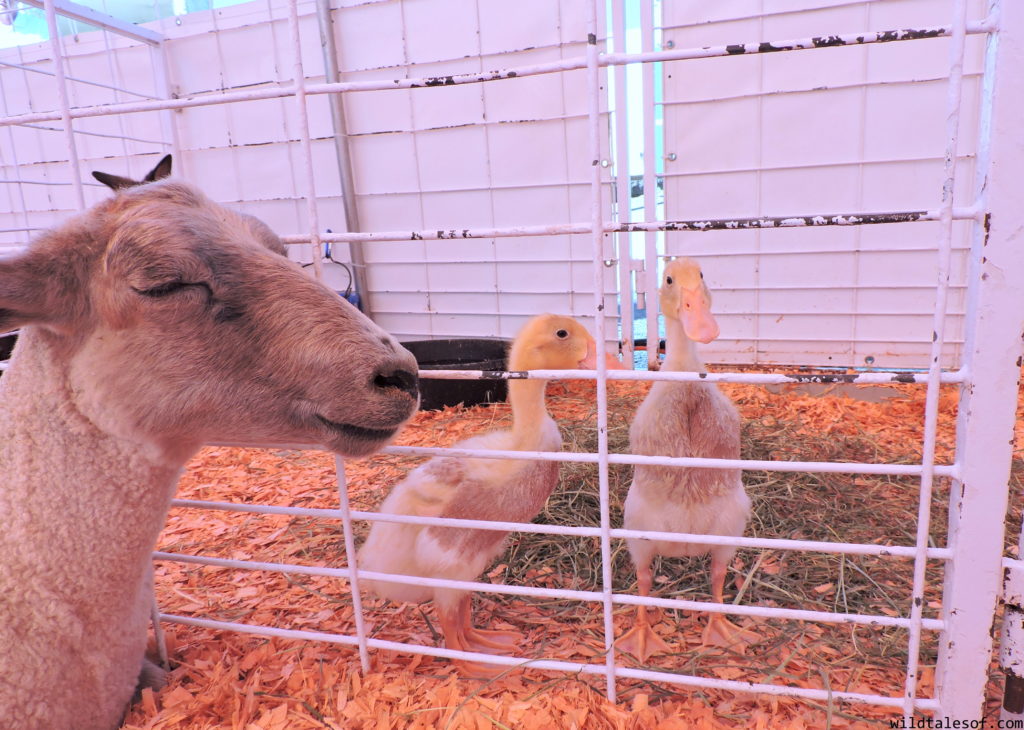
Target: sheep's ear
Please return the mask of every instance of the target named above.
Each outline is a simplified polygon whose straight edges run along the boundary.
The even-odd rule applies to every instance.
[[[160,180],[170,176],[172,165],[172,158],[171,154],[167,154],[156,165],[143,179],[142,183],[152,182]]]
[[[136,186],[140,183],[129,178],[93,170],[92,174],[95,179],[115,191],[125,188]]]
[[[130,178],[97,171],[91,172],[94,178],[115,191],[136,186],[166,178],[171,175],[172,161],[172,156],[167,153],[157,164],[141,181],[134,180]]]
[[[67,271],[57,272],[29,253],[15,257],[0,259],[0,332],[4,332],[29,324],[58,324],[66,319],[70,313],[66,287],[73,284],[68,280]]]

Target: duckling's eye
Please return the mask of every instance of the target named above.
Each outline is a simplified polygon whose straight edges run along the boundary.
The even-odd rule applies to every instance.
[[[564,329],[561,329],[555,332],[556,336],[560,339],[566,339],[569,335],[568,331]]]
[[[702,272],[700,272],[700,276],[703,281],[704,277],[704,276]]]
[[[672,285],[673,283],[673,279],[671,276],[667,276],[669,277],[666,277],[666,284],[668,285]]]

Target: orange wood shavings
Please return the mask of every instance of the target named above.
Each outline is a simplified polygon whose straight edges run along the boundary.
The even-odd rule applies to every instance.
[[[445,659],[371,650],[373,669],[364,675],[354,647],[322,642],[302,642],[167,624],[165,628],[173,666],[168,687],[157,693],[147,691],[125,719],[127,730],[177,730],[434,729],[459,730],[593,728],[601,730],[767,728],[866,728],[897,715],[892,711],[858,705],[842,705],[620,680],[618,705],[604,699],[604,678],[520,670],[486,683],[461,677]],[[157,597],[164,612],[322,632],[355,633],[355,617],[346,580],[215,569],[180,563],[156,563]],[[784,423],[810,438],[867,432],[879,447],[878,461],[919,459],[924,408],[924,386],[892,386],[893,396],[875,404],[836,394],[810,395],[788,387],[777,393],[756,386],[728,385],[722,387],[738,404],[743,418],[767,426]],[[834,630],[853,636],[851,628],[767,621],[765,645],[753,648],[751,658],[715,652],[699,671],[709,677],[899,696],[904,678],[898,660],[867,666],[852,647],[848,652],[825,640]],[[172,552],[333,567],[347,564],[340,525],[309,519],[174,508],[158,547]],[[333,457],[326,453],[207,447],[191,463],[178,492],[182,498],[325,508],[337,507]],[[602,664],[603,628],[598,604],[556,611],[542,601],[482,601],[479,620],[525,632],[520,653]],[[511,422],[507,405],[419,413],[396,441],[402,445],[443,446]],[[436,646],[439,642],[431,607],[393,605],[365,596],[364,607],[371,636]],[[380,456],[346,464],[347,489],[354,509],[371,510],[419,459]],[[595,427],[594,382],[555,382],[549,385],[549,407],[564,429]],[[672,613],[656,629],[686,653],[660,658],[655,666],[687,673],[700,644],[701,619]],[[745,568],[757,567],[756,577],[777,581],[792,571],[797,555],[766,551],[755,567],[740,560],[734,589],[742,588]],[[956,390],[945,387],[940,408],[937,459],[943,463],[953,456]],[[637,406],[648,390],[648,383],[610,382],[609,397]],[[527,574],[531,584],[557,586],[561,577],[546,565]],[[857,643],[895,641],[888,633],[857,630]],[[831,582],[809,587],[829,601],[837,589]],[[632,620],[632,610],[616,609],[619,632]],[[486,571],[491,580],[503,580],[509,566],[501,564]],[[925,666],[920,690],[930,693],[934,672]],[[802,458],[795,453],[778,453],[775,458]],[[798,627],[788,637],[779,626]]]

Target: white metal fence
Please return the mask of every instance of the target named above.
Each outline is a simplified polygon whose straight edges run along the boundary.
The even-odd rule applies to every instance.
[[[369,247],[410,240],[429,242],[455,237],[467,241],[570,234],[590,239],[592,311],[599,332],[616,316],[608,308],[607,235],[618,232],[736,230],[877,224],[904,227],[931,220],[937,227],[935,298],[927,373],[874,373],[844,377],[849,383],[914,382],[927,389],[921,464],[761,461],[641,456],[608,453],[606,384],[609,379],[692,380],[701,376],[690,373],[605,372],[530,372],[500,377],[597,378],[598,447],[595,453],[484,452],[461,449],[390,447],[386,453],[586,462],[598,465],[602,519],[599,528],[402,517],[350,511],[342,461],[337,462],[339,507],[329,510],[179,501],[175,505],[340,520],[350,566],[338,569],[161,553],[155,558],[231,568],[348,578],[353,589],[356,633],[344,636],[162,614],[161,621],[274,636],[325,641],[356,646],[366,669],[370,650],[393,650],[507,665],[528,661],[369,638],[358,593],[359,577],[380,579],[383,575],[357,570],[352,520],[377,520],[598,537],[601,545],[603,583],[588,591],[388,576],[388,581],[465,588],[493,593],[550,597],[590,602],[603,612],[606,654],[603,664],[530,658],[530,667],[605,676],[608,697],[615,699],[617,679],[628,678],[737,691],[856,702],[900,709],[907,718],[919,710],[961,720],[978,717],[992,648],[989,633],[1001,587],[1003,530],[1024,313],[1019,294],[1024,288],[1019,172],[1024,161],[1014,103],[1024,95],[1024,9],[1009,0],[992,0],[980,18],[968,15],[968,0],[954,0],[948,24],[916,29],[853,29],[824,27],[804,39],[748,38],[743,44],[602,53],[601,3],[585,1],[585,31],[576,56],[489,71],[355,81],[308,82],[298,1],[287,3],[288,45],[294,58],[290,81],[271,86],[174,99],[159,90],[150,100],[73,104],[62,42],[53,32],[55,13],[75,10],[63,0],[47,0],[56,90],[56,109],[9,114],[0,120],[14,152],[16,131],[60,121],[68,158],[57,166],[69,179],[75,208],[85,203],[78,151],[79,126],[87,119],[121,120],[140,112],[157,113],[171,125],[163,138],[173,149],[174,125],[166,111],[283,98],[296,125],[299,180],[309,232],[287,236],[289,243],[309,243],[318,255],[321,242],[360,242]],[[861,212],[806,209],[801,215],[657,220],[649,209],[642,223],[611,220],[601,159],[608,159],[602,86],[604,69],[632,64],[685,63],[693,59],[771,53],[813,56],[820,48],[888,43],[919,44],[938,37],[950,38],[943,174],[926,209]],[[308,111],[315,97],[407,88],[418,94],[435,86],[480,85],[582,70],[585,80],[589,216],[550,225],[513,225],[448,229],[322,233]],[[634,532],[609,524],[608,466],[613,463],[915,476],[920,482],[915,545],[906,546]],[[614,606],[638,604],[793,620],[906,628],[908,656],[903,695],[889,696],[801,688],[627,668],[618,663],[613,641],[612,612]],[[641,536],[673,541],[874,556],[914,562],[914,578],[906,593],[907,617],[800,610],[639,597],[617,592],[611,578],[611,540]],[[964,51],[969,35],[986,38],[975,181],[966,183],[958,173]],[[962,359],[955,368],[943,370],[955,221],[965,221],[971,231]],[[955,463],[937,466],[934,458],[939,389],[944,382],[961,388]],[[928,540],[934,478],[952,479],[948,545],[930,548]],[[936,696],[916,696],[920,642],[924,631],[941,633]],[[945,567],[942,616],[933,620],[922,615],[925,572],[930,560]],[[715,373],[706,380],[766,384],[794,382],[787,374]],[[28,184],[20,179],[8,201],[8,213],[19,216]],[[432,371],[422,377],[499,377],[494,374]],[[967,204],[955,205],[954,192],[967,188]],[[160,38],[144,37],[152,45],[160,56]],[[153,62],[156,69],[169,65],[166,58]]]

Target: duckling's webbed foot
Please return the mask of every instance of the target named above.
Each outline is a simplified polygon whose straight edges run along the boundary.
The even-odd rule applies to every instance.
[[[636,626],[627,632],[616,641],[616,647],[621,651],[631,654],[644,664],[651,655],[661,653],[668,653],[672,651],[668,644],[654,631],[651,625],[650,609],[644,606],[637,606]],[[637,562],[638,594],[642,597],[649,596],[653,580],[650,562],[646,560]],[[660,617],[660,613],[656,613],[656,617]]]
[[[509,671],[511,667],[504,665],[494,665],[458,660],[453,662],[461,674],[468,678],[483,679],[492,679]]]
[[[491,653],[491,649],[501,653],[513,653],[522,638],[522,634],[512,631],[488,630],[475,628],[470,625],[465,628],[465,636],[468,643],[475,648],[473,650]]]
[[[453,633],[457,635],[457,641],[465,650],[486,653],[512,653],[523,637],[518,632],[477,628],[473,626],[471,602],[471,596],[467,595],[460,599],[452,612],[451,621]]]
[[[761,637],[757,633],[743,628],[730,621],[722,614],[712,613],[709,617],[708,623],[703,633],[703,644],[708,645],[730,648],[739,653],[745,653],[746,646],[759,642]],[[713,600],[717,603],[724,603],[723,591],[728,560],[721,555],[713,553],[711,565],[711,584]]]
[[[638,659],[642,663],[646,662],[650,656],[660,653],[670,653],[672,649],[654,630],[650,624],[644,607],[638,607],[637,625],[626,633],[615,642],[617,649],[630,654]]]
[[[757,643],[761,637],[756,633],[735,624],[720,614],[712,614],[703,633],[703,641],[704,645],[730,648],[739,653],[745,653],[746,646]]]
[[[647,661],[651,656],[661,653],[670,653],[672,649],[653,629],[650,625],[645,624],[633,628],[616,641],[616,646],[619,650],[630,654],[638,659],[642,663]]]
[[[511,653],[521,636],[513,632],[478,629],[472,626],[470,598],[467,594],[451,607],[439,607],[439,616],[446,647],[455,650],[497,654]],[[506,671],[509,667],[501,665],[491,665],[463,660],[453,660],[461,672],[471,677],[492,678]]]

